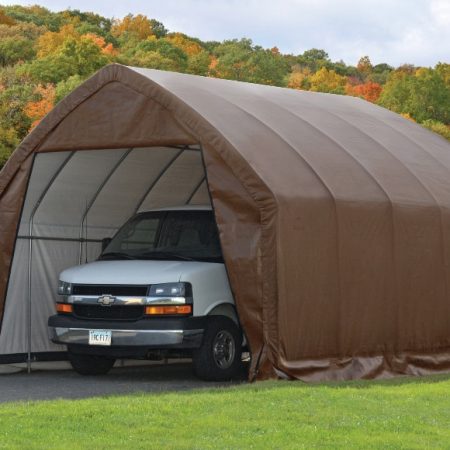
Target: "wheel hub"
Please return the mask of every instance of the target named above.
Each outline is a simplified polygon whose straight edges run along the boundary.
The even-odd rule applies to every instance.
[[[215,364],[221,369],[228,369],[233,363],[235,356],[235,342],[232,334],[225,330],[221,330],[216,336],[213,343],[213,356]]]

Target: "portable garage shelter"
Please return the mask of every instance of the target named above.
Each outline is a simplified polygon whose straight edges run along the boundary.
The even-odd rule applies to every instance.
[[[53,346],[47,339],[46,320],[52,312],[58,273],[64,268],[96,257],[101,239],[112,234],[135,210],[157,206],[212,201],[226,264],[239,313],[252,353],[251,376],[264,377],[282,376],[310,380],[389,376],[396,373],[416,374],[450,369],[450,145],[444,139],[393,113],[356,98],[301,91],[114,65],[104,68],[61,102],[19,146],[0,175],[0,309],[3,318],[0,339],[0,362],[47,357],[65,348]]]

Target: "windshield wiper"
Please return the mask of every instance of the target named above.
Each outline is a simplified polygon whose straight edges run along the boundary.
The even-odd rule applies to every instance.
[[[147,252],[140,254],[136,255],[136,258],[143,259],[156,259],[171,260],[175,259],[176,260],[195,261],[195,259],[191,257],[171,252],[159,251],[149,251],[151,252]]]
[[[126,253],[116,252],[109,252],[107,253],[101,254],[99,258],[100,260],[105,259],[129,259],[131,260],[136,259],[135,257],[130,255]]]

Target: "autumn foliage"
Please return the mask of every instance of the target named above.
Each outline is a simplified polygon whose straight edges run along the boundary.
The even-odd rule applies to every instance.
[[[54,106],[55,96],[55,87],[50,84],[45,86],[39,85],[35,88],[34,93],[39,98],[35,101],[31,101],[27,103],[24,108],[24,112],[27,117],[32,121],[31,125],[31,129],[37,126],[44,116],[49,113]]]
[[[161,22],[141,14],[112,19],[95,14],[71,9],[55,13],[36,5],[27,7],[17,6],[0,6],[0,168],[13,150],[31,129],[63,98],[101,67],[113,62],[134,66],[153,68],[283,87],[299,90],[354,96],[381,105],[417,122],[450,139],[450,64],[442,62],[431,68],[416,67],[408,63],[396,68],[384,63],[374,64],[366,54],[353,66],[340,61],[333,62],[325,50],[313,48],[298,54],[283,54],[278,47],[264,48],[245,38],[228,40],[221,42],[206,42],[179,32],[169,32]]]
[[[360,97],[368,101],[375,103],[377,102],[380,96],[382,91],[382,87],[380,84],[370,81],[361,84],[353,85],[348,83],[345,87],[345,94],[353,96]]]

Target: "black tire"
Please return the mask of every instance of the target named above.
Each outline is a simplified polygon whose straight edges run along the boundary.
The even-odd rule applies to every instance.
[[[234,321],[224,316],[211,316],[204,334],[201,347],[195,350],[193,354],[193,364],[195,374],[200,378],[207,381],[225,381],[233,379],[242,374],[242,333]]]
[[[81,354],[74,353],[69,350],[68,354],[69,360],[74,370],[78,373],[82,375],[103,375],[108,373],[115,363],[115,359],[109,358],[102,356],[93,355]]]

